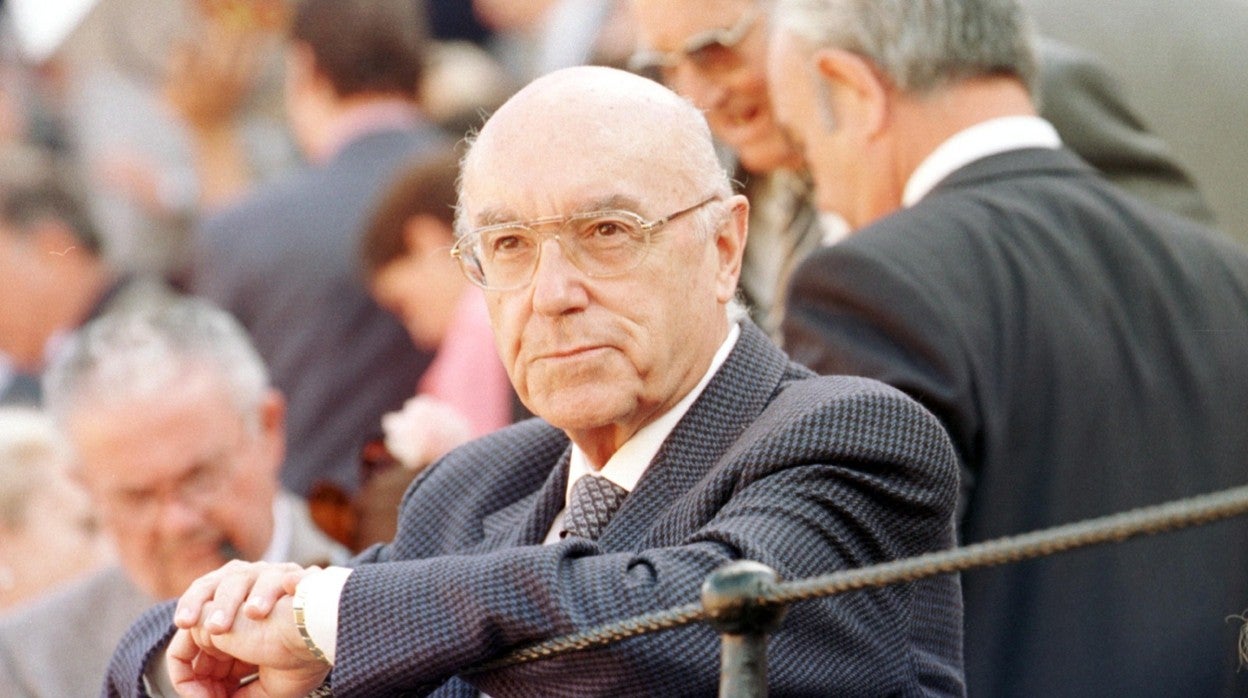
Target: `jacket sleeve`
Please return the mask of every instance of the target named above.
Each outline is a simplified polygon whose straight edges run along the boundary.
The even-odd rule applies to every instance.
[[[176,601],[169,601],[146,611],[130,628],[120,641],[110,663],[100,698],[147,698],[144,681],[144,672],[149,661],[166,648],[175,631],[172,619]]]

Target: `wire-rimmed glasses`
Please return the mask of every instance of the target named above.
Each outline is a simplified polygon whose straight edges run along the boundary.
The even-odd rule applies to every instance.
[[[657,71],[666,75],[687,60],[703,72],[718,72],[735,65],[738,59],[735,49],[748,35],[761,15],[761,10],[756,7],[746,11],[731,27],[710,29],[690,36],[679,49],[669,52],[650,50],[639,51],[629,58],[628,65],[631,70],[643,74],[652,74]]]
[[[693,205],[649,222],[634,212],[623,210],[607,210],[541,218],[524,222],[501,223],[476,229],[461,236],[451,251],[467,278],[475,284],[489,291],[513,290],[527,286],[533,279],[545,238],[552,236],[557,240],[563,253],[574,266],[588,276],[598,278],[622,275],[638,267],[644,259],[650,246],[651,235],[666,224],[719,198],[711,196]],[[558,226],[555,233],[539,233],[537,227]]]

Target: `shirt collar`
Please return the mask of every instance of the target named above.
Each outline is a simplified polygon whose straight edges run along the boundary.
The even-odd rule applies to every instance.
[[[1028,148],[1043,148],[1056,149],[1061,147],[1060,137],[1052,125],[1038,116],[1011,116],[992,119],[972,126],[957,133],[942,143],[925,158],[910,176],[903,191],[903,206],[910,207],[919,201],[948,176],[965,165],[980,159],[1004,152]]]
[[[734,322],[728,335],[715,354],[707,371],[697,385],[683,398],[667,412],[641,429],[620,447],[597,474],[628,491],[632,491],[669,435],[725,361],[738,339],[740,332],[740,326]],[[565,495],[565,504],[569,498],[573,484],[583,475],[594,472],[584,452],[573,443]]]

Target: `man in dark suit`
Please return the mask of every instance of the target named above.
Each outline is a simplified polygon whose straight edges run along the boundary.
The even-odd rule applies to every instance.
[[[290,31],[287,83],[289,118],[295,136],[312,165],[287,179],[259,189],[242,202],[205,220],[195,237],[191,289],[231,311],[247,329],[289,403],[288,429],[291,449],[281,482],[291,491],[305,495],[318,480],[330,480],[352,491],[356,487],[359,447],[380,428],[380,416],[401,406],[413,390],[430,357],[415,348],[401,324],[370,297],[357,262],[358,240],[375,200],[399,165],[445,138],[421,118],[413,100],[426,44],[420,5],[409,0],[311,0],[297,4]]]
[[[639,28],[640,48],[633,61],[635,69],[656,73],[671,87],[703,109],[716,136],[734,151],[743,192],[752,200],[751,237],[745,254],[741,283],[754,318],[778,337],[786,283],[795,265],[815,248],[841,239],[846,231],[843,222],[830,215],[815,215],[808,178],[796,146],[776,122],[767,92],[767,7],[771,0],[630,0]],[[1038,51],[1041,116],[1051,121],[1067,145],[1116,184],[1171,210],[1208,223],[1213,217],[1192,181],[1176,163],[1165,142],[1149,131],[1135,114],[1118,84],[1097,57],[1052,40],[1041,40]]]
[[[778,12],[770,65],[777,112],[804,146],[821,208],[841,212],[857,230],[846,241],[813,254],[795,273],[784,333],[794,357],[822,372],[864,375],[896,385],[926,404],[948,426],[966,469],[962,538],[973,543],[1244,483],[1248,438],[1248,253],[1215,232],[1123,193],[1062,147],[1054,128],[1037,116],[1028,88],[1035,69],[1022,15],[1014,0],[944,0],[919,4],[783,1]],[[1150,540],[965,575],[967,690],[981,696],[1243,695],[1248,678],[1235,672],[1236,626],[1224,621],[1248,600],[1248,524],[1240,521]]]
[[[957,477],[952,451],[934,419],[901,393],[870,380],[820,377],[789,361],[733,303],[749,211],[746,198],[732,195],[702,115],[657,83],[610,68],[573,68],[548,75],[519,92],[486,123],[463,164],[457,256],[466,275],[485,289],[500,353],[521,399],[539,417],[471,442],[431,466],[406,495],[395,542],[365,552],[352,567],[315,570],[234,563],[197,581],[179,603],[176,634],[167,606],[144,618],[115,656],[107,695],[132,695],[144,685],[138,673],[167,641],[167,673],[151,665],[147,681],[170,677],[169,691],[232,689],[239,677],[257,670],[266,695],[304,695],[328,675],[336,696],[383,696],[435,691],[444,696],[710,695],[717,687],[718,640],[709,627],[689,627],[539,663],[463,676],[464,669],[521,645],[694,600],[706,575],[732,559],[759,559],[789,580],[940,548],[951,543]],[[962,695],[957,579],[946,578],[794,606],[770,647],[769,680],[780,695]],[[589,520],[583,494],[594,490],[612,518]]]

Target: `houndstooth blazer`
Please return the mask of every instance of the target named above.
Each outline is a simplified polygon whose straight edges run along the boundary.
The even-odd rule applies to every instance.
[[[517,647],[638,614],[696,601],[706,575],[731,559],[753,559],[770,566],[786,579],[797,579],[951,546],[958,474],[952,449],[937,420],[902,393],[866,378],[819,377],[789,361],[758,328],[747,322],[731,356],[659,450],[651,466],[596,542],[573,537],[551,545],[540,545],[563,502],[570,448],[567,436],[539,419],[524,422],[456,449],[415,482],[405,495],[395,542],[362,553],[340,601],[337,661],[331,677],[335,696],[507,696],[642,696],[715,695],[718,681],[719,639],[712,629],[698,625],[636,638],[609,647],[482,674],[456,676],[459,671]],[[793,605],[769,646],[769,681],[773,695],[963,695],[960,590],[956,576]],[[144,617],[116,653],[105,696],[141,694],[140,667],[170,633],[169,607]]]

